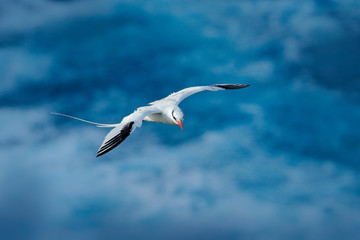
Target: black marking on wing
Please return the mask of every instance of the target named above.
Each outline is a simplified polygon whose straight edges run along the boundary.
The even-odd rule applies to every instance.
[[[120,144],[121,143],[130,135],[132,127],[134,123],[135,122],[130,122],[123,127],[119,133],[109,140],[99,149],[97,153],[98,153],[96,157],[98,157],[110,151]]]
[[[249,84],[218,84],[214,85],[210,85],[210,86],[215,87],[219,87],[227,90],[238,89],[244,88],[250,86]]]

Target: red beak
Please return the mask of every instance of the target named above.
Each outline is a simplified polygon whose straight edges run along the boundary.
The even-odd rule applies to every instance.
[[[180,120],[176,122],[178,123],[178,124],[181,128],[183,131],[182,121]]]

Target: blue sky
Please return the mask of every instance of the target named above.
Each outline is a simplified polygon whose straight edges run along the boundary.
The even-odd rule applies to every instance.
[[[360,237],[360,163],[360,97],[360,47],[360,3],[354,0],[256,1],[144,1],[70,1],[21,0],[4,2],[1,7],[0,22],[0,70],[2,74],[0,89],[0,213],[0,239],[282,239],[356,239]],[[185,114],[184,131],[176,126],[146,123],[117,148],[100,158],[94,156],[108,130],[48,114],[56,111],[102,123],[116,123],[136,108],[186,87],[217,83],[246,83],[252,87],[236,91],[207,92],[192,96],[180,105]]]

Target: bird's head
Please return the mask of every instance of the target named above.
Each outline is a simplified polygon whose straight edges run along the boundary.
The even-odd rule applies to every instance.
[[[182,111],[178,106],[177,108],[173,109],[171,113],[172,118],[175,124],[180,126],[182,130],[183,128],[182,123],[184,119],[184,115]]]

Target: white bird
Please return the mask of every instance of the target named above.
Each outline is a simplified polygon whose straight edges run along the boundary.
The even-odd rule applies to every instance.
[[[196,93],[204,91],[230,90],[244,88],[251,85],[245,84],[215,84],[217,85],[201,86],[197,86],[186,88],[180,91],[173,93],[162,99],[149,103],[149,105],[137,108],[133,113],[123,118],[121,122],[116,124],[105,124],[93,122],[60,113],[50,113],[53,114],[60,115],[93,124],[98,126],[96,127],[114,127],[106,136],[97,152],[97,158],[113,149],[125,140],[137,127],[141,127],[143,121],[156,122],[173,125],[179,125],[183,129],[182,123],[184,119],[184,115],[182,111],[178,106],[181,101],[190,96]]]

